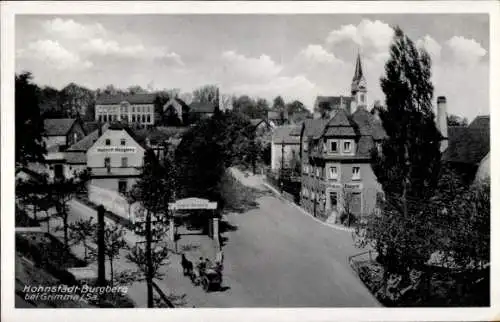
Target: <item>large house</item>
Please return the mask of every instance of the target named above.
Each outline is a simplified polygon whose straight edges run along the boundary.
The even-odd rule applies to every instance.
[[[301,206],[314,215],[335,221],[339,214],[348,209],[356,215],[367,214],[375,209],[377,198],[382,190],[371,168],[371,149],[380,146],[381,141],[386,135],[381,123],[366,107],[366,96],[367,92],[366,83],[362,69],[360,56],[358,54],[351,90],[351,97],[345,97],[339,96],[338,100],[329,98],[317,97],[317,105],[323,104],[324,111],[323,118],[306,119],[302,126],[300,137],[300,147],[302,167],[302,179]]]
[[[48,150],[55,151],[62,151],[73,144],[78,141],[86,135],[82,122],[77,118],[73,119],[69,118],[65,118],[61,119],[44,119],[44,133],[43,140]]]
[[[129,128],[120,124],[111,124],[106,131],[103,132],[86,152],[86,162],[91,174],[91,184],[98,187],[113,191],[117,191],[123,193],[129,190],[141,174],[141,168],[143,165],[146,147],[139,143],[134,134]]]
[[[121,122],[127,122],[132,124],[153,125],[155,122],[155,106],[156,94],[145,94],[115,95],[104,95],[98,96],[96,100],[95,113],[96,121],[107,123],[120,121]]]

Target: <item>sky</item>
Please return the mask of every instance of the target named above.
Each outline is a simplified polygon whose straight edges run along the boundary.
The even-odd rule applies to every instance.
[[[16,15],[16,72],[31,71],[38,85],[48,85],[60,89],[71,82],[94,89],[111,84],[121,88],[137,85],[155,90],[176,88],[185,93],[205,84],[217,84],[226,95],[246,95],[271,100],[279,94],[287,101],[298,99],[311,109],[317,95],[350,95],[350,86],[354,71],[356,55],[360,52],[368,89],[368,100],[370,107],[375,100],[385,101],[379,79],[383,74],[393,33],[391,26],[398,25],[417,45],[426,49],[432,57],[432,81],[435,87],[434,96],[446,96],[449,112],[472,120],[477,115],[489,114],[489,20],[487,14],[370,14],[364,15],[342,14],[301,14],[179,15]]]

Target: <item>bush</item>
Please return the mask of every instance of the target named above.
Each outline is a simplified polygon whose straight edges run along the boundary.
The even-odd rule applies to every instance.
[[[351,213],[346,212],[342,212],[340,215],[340,220],[341,224],[342,224],[349,227],[353,225],[358,222],[358,217],[355,215]]]

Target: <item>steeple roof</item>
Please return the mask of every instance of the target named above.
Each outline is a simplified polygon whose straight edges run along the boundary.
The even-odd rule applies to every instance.
[[[363,74],[362,68],[360,55],[358,51],[355,70],[354,74],[353,81],[358,81],[362,78],[364,77]]]
[[[366,82],[363,73],[360,54],[358,51],[356,62],[355,70],[352,82],[351,91],[353,94],[361,89],[366,87]]]

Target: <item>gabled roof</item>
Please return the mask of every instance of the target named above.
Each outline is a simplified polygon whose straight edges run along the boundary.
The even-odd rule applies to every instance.
[[[148,129],[134,130],[135,138],[139,143],[145,143],[149,139],[150,144],[158,144],[167,141],[171,139],[178,139],[182,137],[182,135],[189,129],[186,127],[154,127],[156,128]]]
[[[98,129],[99,123],[96,121],[88,121],[90,122],[85,122],[83,123],[83,127],[84,131],[87,135]]]
[[[330,121],[326,119],[306,119],[303,124],[304,130],[303,136],[308,137],[316,137],[320,136],[323,132],[327,123]]]
[[[372,136],[376,140],[380,140],[386,137],[386,133],[382,125],[381,121],[376,119],[374,115],[363,108],[359,108],[355,113],[353,113],[351,117],[353,122],[357,125],[360,135],[368,135]]]
[[[177,98],[172,98],[168,100],[163,106],[164,109],[168,106],[172,104],[174,101],[181,105],[184,108],[189,108],[189,105],[182,100],[183,99]]]
[[[490,116],[488,115],[484,115],[482,116],[478,116],[470,123],[469,128],[485,128],[489,129],[490,127]]]
[[[115,95],[105,94],[101,95],[96,98],[96,105],[112,105],[119,104],[124,101],[126,101],[131,104],[153,104],[157,96],[156,94],[148,93],[143,93],[141,94],[133,94],[125,95],[121,94]]]
[[[267,116],[268,119],[271,120],[280,120],[282,117],[281,113],[278,111],[268,111]],[[283,119],[288,119],[288,113],[286,112],[284,113],[283,114]]]
[[[281,126],[276,128],[275,129],[272,136],[273,143],[278,144],[282,143],[287,144],[299,144],[300,142],[300,136],[296,135],[292,135],[292,133],[296,127],[297,126]]]
[[[490,152],[490,131],[489,126],[485,128],[477,127],[476,128],[477,122],[475,126],[472,122],[473,127],[453,126],[448,127],[448,147],[444,152],[442,156],[443,161],[457,163],[471,164],[475,165],[479,164],[484,157]]]
[[[315,104],[318,108],[320,104],[325,104],[330,108],[328,109],[338,108],[342,108],[341,103],[345,106],[346,104],[350,106],[351,102],[353,98],[349,96],[317,96]]]
[[[349,120],[345,110],[341,109],[338,109],[335,114],[330,120],[325,127],[325,131],[322,135],[329,136],[356,136],[357,134],[355,130],[354,125]]]
[[[189,106],[191,114],[192,113],[214,113],[215,111],[215,107],[214,105],[210,103],[198,102],[194,102]]]
[[[67,164],[86,164],[87,162],[87,160],[86,153],[82,151],[66,151],[65,154],[65,159]]]
[[[66,150],[67,151],[81,151],[85,152],[96,142],[99,137],[99,130],[97,129],[92,132],[83,138],[79,141],[75,143]],[[109,124],[107,123],[102,126],[102,133],[103,133],[109,128]]]
[[[66,118],[62,118],[64,119],[45,119],[44,122],[45,135],[48,136],[66,136],[73,125],[75,123],[76,119]]]

